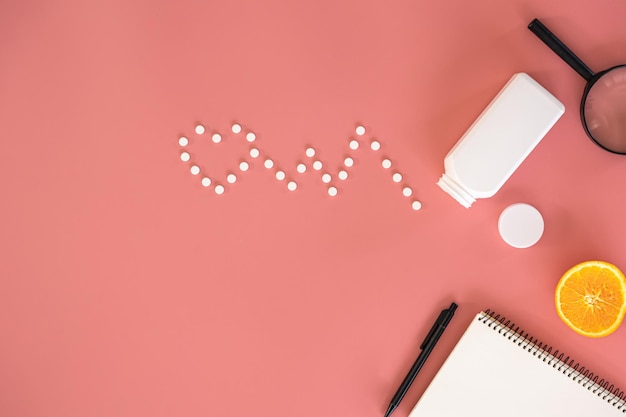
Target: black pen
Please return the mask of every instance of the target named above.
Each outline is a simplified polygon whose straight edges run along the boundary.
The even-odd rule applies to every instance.
[[[437,342],[445,330],[448,324],[453,316],[455,311],[458,306],[453,302],[449,308],[442,311],[424,340],[420,347],[421,352],[397,391],[392,399],[384,417],[389,417],[399,404],[403,398]]]

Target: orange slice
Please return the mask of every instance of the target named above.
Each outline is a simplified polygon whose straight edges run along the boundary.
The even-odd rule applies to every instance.
[[[621,324],[626,313],[626,279],[624,275],[615,265],[601,261],[587,261],[570,268],[562,277],[557,286],[555,296],[556,309],[559,316],[571,329],[584,336],[597,338],[606,336],[614,332]]]

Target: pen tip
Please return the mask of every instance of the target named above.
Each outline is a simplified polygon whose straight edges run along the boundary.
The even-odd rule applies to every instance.
[[[385,414],[384,417],[389,417],[395,409],[395,408],[392,403],[392,405],[390,405]]]

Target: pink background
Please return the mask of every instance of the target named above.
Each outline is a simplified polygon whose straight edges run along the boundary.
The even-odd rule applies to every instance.
[[[622,388],[626,388],[626,327],[601,340],[587,339],[566,328],[554,312],[553,291],[562,273],[577,262],[600,258],[626,269],[625,158],[604,152],[587,139],[579,122],[578,105],[585,82],[525,28],[537,16],[595,70],[626,62],[626,1],[596,1],[328,1],[3,1],[0,5],[0,189],[2,193],[0,247],[0,415],[17,417],[140,416],[381,416],[418,352],[419,345],[440,310],[456,300],[460,309],[394,416],[407,415],[472,318],[483,307],[497,310]],[[434,184],[442,173],[445,154],[514,72],[526,71],[566,105],[566,113],[497,195],[466,210]],[[179,157],[178,136],[189,135],[195,161],[213,177],[221,178],[247,154],[248,145],[227,132],[234,120],[256,133],[259,148],[299,181],[299,189],[292,193],[258,162],[221,196],[202,187]],[[541,242],[527,250],[505,245],[497,233],[497,218],[506,205],[527,202],[541,210],[547,226]],[[327,195],[318,173],[296,174],[295,167],[307,145],[315,146],[324,163],[335,169],[350,152],[356,163],[334,199]],[[197,122],[225,135],[221,149],[192,133]],[[368,127],[360,150],[349,152],[347,143],[358,123]],[[406,178],[397,185],[379,163],[387,155]],[[400,185],[410,184],[424,209],[414,212]],[[378,154],[365,147],[372,136],[383,144]]]

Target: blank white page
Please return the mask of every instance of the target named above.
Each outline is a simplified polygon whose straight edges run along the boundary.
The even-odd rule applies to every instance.
[[[482,312],[476,316],[408,417],[457,417],[461,416],[500,417],[526,417],[530,416],[545,417],[610,417],[626,415],[626,403],[612,392],[605,390],[557,360],[509,329],[486,313]]]

